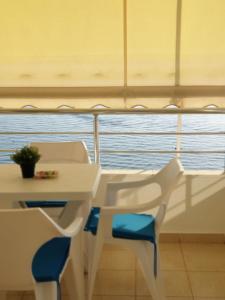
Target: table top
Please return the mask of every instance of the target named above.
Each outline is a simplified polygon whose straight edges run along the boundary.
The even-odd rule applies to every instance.
[[[101,170],[100,166],[95,164],[59,163],[46,163],[48,164],[37,163],[35,171],[48,170],[57,170],[59,174],[57,178],[47,179],[37,179],[33,178],[29,179],[23,179],[21,173],[20,166],[13,164],[0,164],[0,200],[2,199],[15,201],[24,200],[40,200],[44,199],[49,200],[65,199],[72,200],[88,200],[94,197],[100,180]]]

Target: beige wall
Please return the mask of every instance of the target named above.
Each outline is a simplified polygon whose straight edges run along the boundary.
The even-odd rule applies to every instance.
[[[182,179],[180,181],[171,197],[165,221],[162,230],[165,233],[225,233],[225,175],[217,172],[208,172],[203,174],[195,172],[186,172]],[[102,176],[101,182],[95,201],[95,205],[100,205],[104,202],[106,185],[107,181],[134,180],[147,175],[140,172],[127,175],[120,173],[120,174],[105,172]],[[157,193],[154,187],[147,188],[141,191],[132,193],[126,190],[120,195],[123,203],[133,203],[139,201],[146,201],[150,197],[152,192]]]
[[[217,172],[210,172],[202,174],[195,172],[186,172],[180,181],[171,197],[165,221],[162,230],[165,233],[221,233],[225,234],[225,175],[220,174]],[[147,175],[140,171],[133,172],[129,172],[129,176],[121,172],[116,172],[112,173],[104,171],[102,176],[100,185],[93,205],[102,205],[104,202],[107,181],[135,180],[152,175]],[[134,203],[138,201],[146,201],[153,194],[154,196],[157,192],[155,185],[138,191],[131,191],[125,190],[120,195],[122,203]],[[47,209],[47,211],[52,217],[56,217],[62,209]],[[1,208],[9,208],[10,204],[6,201],[1,200]]]

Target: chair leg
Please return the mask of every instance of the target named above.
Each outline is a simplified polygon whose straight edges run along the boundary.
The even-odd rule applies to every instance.
[[[77,299],[78,300],[84,300],[85,298],[85,294],[84,273],[83,253],[82,236],[83,232],[82,232],[77,235],[77,239],[76,240],[71,246],[70,255],[70,259],[66,268],[65,273],[65,282],[68,293],[71,300]]]
[[[154,270],[154,251],[152,246],[143,243],[142,247],[138,247],[136,250],[136,253],[140,262],[141,268],[146,282],[149,290],[153,299],[154,300],[165,300],[165,298],[162,289],[160,272],[161,271],[157,272],[157,277],[155,277]]]
[[[91,300],[92,298],[94,287],[95,280],[98,267],[101,256],[103,245],[103,241],[104,243],[103,236],[102,238],[101,234],[97,234],[93,251],[92,257],[89,261],[88,278],[88,300]]]
[[[75,300],[73,299],[80,300],[85,300],[84,278],[84,275],[83,271],[78,265],[74,266],[74,264],[71,259],[71,261],[69,261],[67,268],[65,272],[65,281],[66,289],[68,294],[69,300]]]
[[[35,283],[35,299],[38,300],[55,300],[59,299],[58,295],[58,291],[57,282],[53,281],[55,282],[47,282]]]
[[[160,264],[160,253],[158,250],[157,255],[157,272],[156,283],[159,291],[161,295],[161,299],[165,299],[165,291],[164,284],[161,271]]]
[[[86,246],[86,248],[84,252],[84,263],[85,273],[88,274],[93,258],[93,254],[94,254],[93,250],[95,245],[96,239],[97,238],[88,232],[84,232],[84,242]]]

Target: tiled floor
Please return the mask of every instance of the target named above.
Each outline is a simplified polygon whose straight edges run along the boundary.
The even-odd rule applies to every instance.
[[[168,300],[225,300],[225,244],[221,243],[216,244],[198,243],[160,243],[161,263],[161,268],[163,273],[165,285],[165,292]],[[147,300],[151,299],[138,265],[137,261],[131,252],[119,248],[105,247],[97,277],[96,282],[93,300]],[[10,294],[7,300],[34,300],[32,293],[25,292],[18,294]],[[64,290],[62,300],[67,300]]]

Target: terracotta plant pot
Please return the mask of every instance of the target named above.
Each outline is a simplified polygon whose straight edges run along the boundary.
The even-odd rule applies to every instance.
[[[35,164],[21,164],[20,167],[21,167],[22,175],[23,178],[33,178],[35,173]]]

